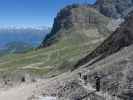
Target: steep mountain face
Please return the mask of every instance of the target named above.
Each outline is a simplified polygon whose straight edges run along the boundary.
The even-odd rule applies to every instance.
[[[98,58],[89,64],[91,64],[98,60],[99,60],[108,56],[114,53],[119,51],[119,50],[132,44],[133,44],[133,28],[132,30],[133,24],[133,13],[132,11],[126,19],[125,22],[123,22],[117,30],[110,36],[98,47],[90,54],[85,57],[85,58],[78,62],[79,63],[75,66],[79,66],[84,65],[90,61],[92,59],[97,57]]]
[[[58,41],[62,39],[69,39],[75,37],[80,37],[83,41],[87,39],[94,39],[99,38],[99,39],[107,36],[110,32],[107,27],[106,27],[110,19],[101,14],[97,11],[91,7],[86,5],[70,5],[72,6],[68,6],[61,10],[57,15],[57,16],[54,21],[53,27],[51,33],[47,35],[42,44],[41,47],[46,47],[54,43],[54,42]],[[85,37],[84,38],[84,39],[81,38]]]
[[[95,6],[96,9],[100,11],[103,15],[114,18],[117,18],[122,17],[122,18],[126,16],[127,16],[127,14],[133,10],[133,0],[97,0],[97,1],[94,6]]]
[[[66,37],[71,36],[72,32],[75,36],[75,34],[79,36],[82,34],[83,37],[84,33],[88,35],[87,36],[91,37],[93,32],[93,35],[97,35],[97,37],[102,35],[107,36],[110,31],[114,31],[121,22],[122,22],[121,19],[125,18],[133,9],[133,1],[131,0],[97,0],[95,4],[93,5],[79,5],[73,4],[75,5],[68,6],[61,10],[57,15],[54,21],[53,27],[51,32],[46,37],[42,43],[40,47],[46,47],[52,44],[53,44],[59,40]],[[115,20],[113,26],[110,21],[109,23],[109,17],[111,20],[111,18],[115,19],[122,18],[118,20]],[[110,23],[110,26],[107,24]],[[96,36],[92,37],[95,38]],[[108,25],[109,27],[106,26]],[[106,16],[108,17],[105,17]],[[111,30],[108,30],[109,29]]]

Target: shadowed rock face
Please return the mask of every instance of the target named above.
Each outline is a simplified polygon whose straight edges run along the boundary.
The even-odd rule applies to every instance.
[[[100,60],[101,59],[106,57],[112,54],[117,52],[123,48],[128,46],[132,44],[133,44],[133,13],[132,11],[126,19],[124,23],[122,23],[120,27],[110,36],[98,47],[90,54],[88,55],[77,63],[75,66],[76,69],[79,65],[80,66],[84,65],[94,58],[100,56],[99,58],[95,60],[91,63],[90,64],[90,65]]]
[[[133,10],[133,0],[97,0],[97,3],[96,1],[95,6],[103,15],[114,18],[124,17],[125,16],[132,10]]]

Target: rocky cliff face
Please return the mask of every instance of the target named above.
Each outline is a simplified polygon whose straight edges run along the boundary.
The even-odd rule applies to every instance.
[[[41,47],[46,47],[52,44],[57,41],[63,39],[61,38],[70,37],[68,36],[72,37],[72,35],[81,35],[86,37],[87,38],[92,38],[108,36],[108,35],[110,32],[107,27],[106,27],[110,19],[99,13],[98,11],[91,7],[86,5],[70,5],[72,6],[68,6],[61,10],[57,15],[54,21],[53,27],[51,33],[47,35],[42,44]]]
[[[103,15],[114,18],[125,17],[132,9],[133,11],[133,0],[97,0],[97,1],[94,6],[97,8],[95,9],[98,9]]]

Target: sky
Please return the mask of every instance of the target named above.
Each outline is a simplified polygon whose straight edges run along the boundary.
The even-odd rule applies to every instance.
[[[74,3],[88,3],[92,4],[96,1],[94,0],[0,0],[0,28],[13,27],[39,27],[41,26],[52,27],[53,22],[54,18],[59,10],[67,5]]]

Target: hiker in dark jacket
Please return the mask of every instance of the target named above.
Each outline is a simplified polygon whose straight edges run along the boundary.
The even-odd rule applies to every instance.
[[[100,90],[101,83],[99,82],[101,82],[101,78],[100,75],[96,75],[95,77],[96,81],[96,91],[99,92]]]

